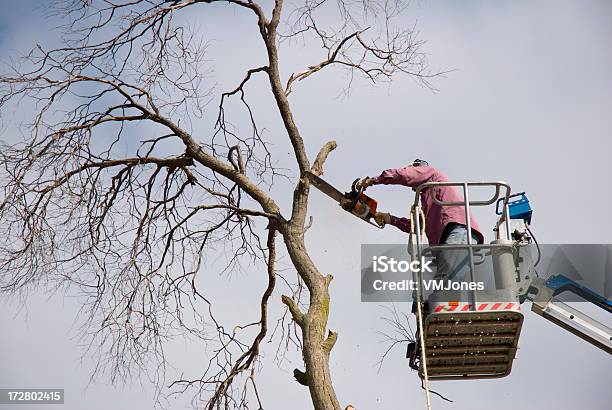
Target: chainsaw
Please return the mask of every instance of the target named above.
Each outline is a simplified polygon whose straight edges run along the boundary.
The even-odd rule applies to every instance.
[[[339,203],[342,208],[357,217],[380,229],[384,229],[385,223],[379,224],[375,219],[377,207],[377,201],[363,193],[365,189],[357,184],[360,179],[356,179],[352,184],[350,192],[342,193],[334,187],[316,175],[307,171],[306,176],[313,186]]]

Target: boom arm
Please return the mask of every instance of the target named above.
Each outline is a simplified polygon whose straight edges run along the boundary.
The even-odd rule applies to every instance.
[[[612,329],[596,320],[560,301],[555,297],[562,293],[569,292],[576,294],[612,314],[612,303],[607,299],[563,275],[553,275],[548,280],[534,279],[531,285],[531,290],[537,293],[532,305],[532,311],[612,355]]]

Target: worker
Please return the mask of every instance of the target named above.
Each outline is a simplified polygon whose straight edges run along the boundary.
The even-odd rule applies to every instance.
[[[434,202],[434,195],[439,201],[448,202],[464,201],[463,197],[455,186],[438,186],[420,191],[421,208],[425,217],[425,232],[430,245],[447,244],[467,244],[467,228],[465,210],[464,206],[440,206]],[[402,185],[415,189],[426,182],[445,182],[450,181],[446,175],[423,160],[415,159],[412,163],[402,168],[384,170],[378,177],[367,177],[358,181],[358,186],[361,190],[373,185]],[[434,279],[464,282],[467,270],[467,250],[446,250],[436,255],[437,269]],[[381,212],[376,214],[375,219],[380,224],[390,224],[405,232],[410,233],[410,219],[397,217],[390,214]],[[483,244],[484,237],[471,213],[470,218],[472,243]]]

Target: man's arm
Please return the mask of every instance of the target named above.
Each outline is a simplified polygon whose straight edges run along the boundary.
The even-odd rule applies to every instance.
[[[410,220],[409,218],[397,217],[390,215],[390,221],[389,223],[402,231],[406,233],[410,233]]]
[[[392,225],[403,231],[403,232],[410,233],[410,219],[406,218],[396,217],[388,213],[378,212],[375,217],[376,222],[380,227],[387,224]]]
[[[401,185],[415,188],[424,183],[435,179],[438,170],[430,166],[408,166],[408,167],[392,169],[388,169],[384,171],[377,177],[371,178],[371,182],[373,185],[380,184],[388,185],[393,184]]]

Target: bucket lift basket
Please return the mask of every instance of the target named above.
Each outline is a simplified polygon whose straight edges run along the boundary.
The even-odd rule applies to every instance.
[[[426,319],[424,329],[425,337],[427,368],[429,380],[439,380],[477,378],[493,378],[506,376],[510,373],[518,346],[518,342],[523,321],[523,315],[519,309],[518,303],[477,303],[476,310],[470,309],[470,304],[462,303],[450,307],[450,311],[443,310],[429,314]],[[420,367],[420,376],[423,377],[423,367]]]
[[[496,204],[500,215],[495,228],[497,235],[496,241],[487,245],[471,243],[471,235],[467,235],[468,243],[464,245],[443,245],[424,247],[420,235],[416,234],[416,243],[411,241],[410,251],[412,258],[420,258],[429,252],[453,248],[466,249],[469,263],[469,280],[474,282],[475,251],[510,254],[510,259],[506,259],[506,265],[494,262],[496,288],[493,292],[470,290],[468,301],[441,295],[436,300],[433,293],[425,305],[423,298],[422,275],[415,272],[415,279],[420,286],[416,296],[424,306],[423,337],[419,351],[425,346],[425,353],[420,359],[426,361],[426,366],[419,366],[419,374],[422,379],[425,367],[429,380],[474,379],[504,377],[510,373],[516,353],[523,320],[517,295],[515,271],[510,228],[509,200],[511,196],[510,186],[504,182],[429,182],[417,187],[414,207],[418,210],[421,191],[439,186],[455,186],[463,190],[464,201],[442,202],[433,195],[434,202],[441,206],[462,206],[465,211],[468,232],[470,232],[470,207]],[[471,186],[492,187],[496,190],[491,199],[470,201],[468,191]],[[505,239],[501,239],[499,233],[503,224],[505,228]],[[417,217],[417,232],[421,231]]]

